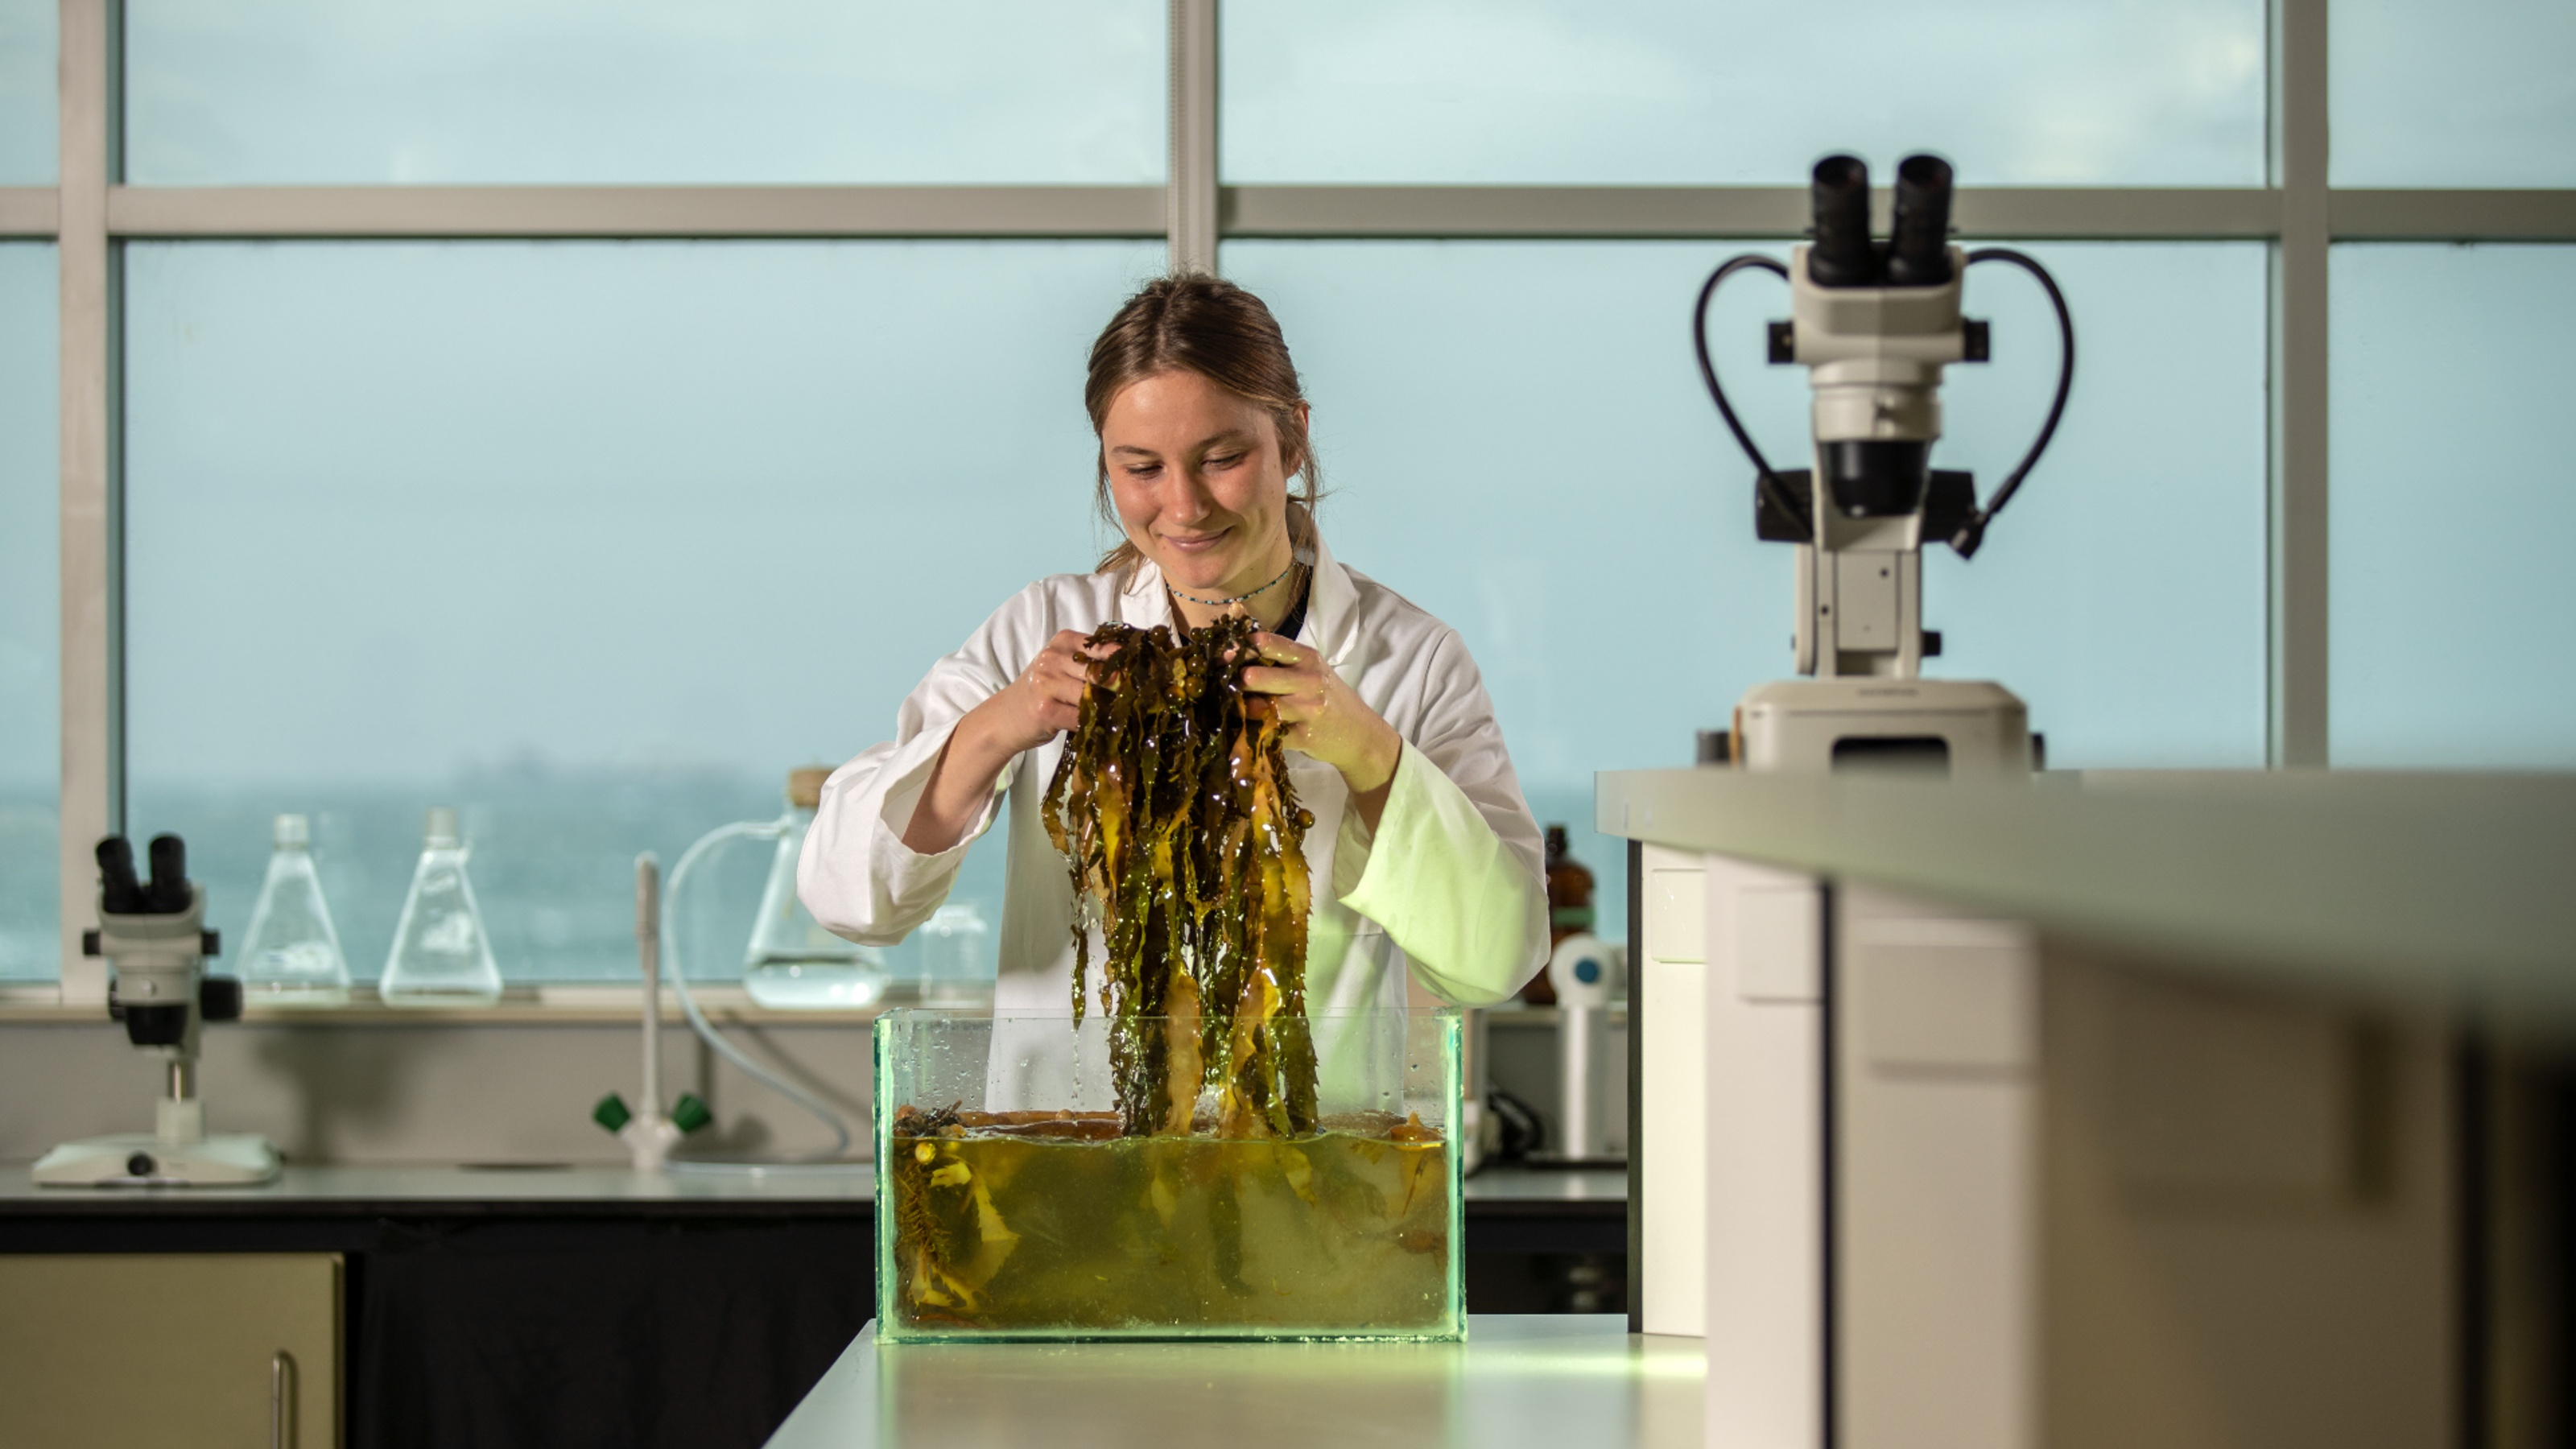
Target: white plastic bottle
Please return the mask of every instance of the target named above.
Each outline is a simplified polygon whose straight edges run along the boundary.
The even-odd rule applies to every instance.
[[[311,855],[309,819],[301,814],[280,814],[273,821],[273,854],[252,915],[238,969],[247,1000],[274,1005],[339,1005],[349,1000],[350,975]]]
[[[423,849],[378,989],[388,1005],[415,1007],[481,1006],[498,1002],[503,984],[466,872],[468,849],[459,835],[455,809],[443,806],[429,809]]]

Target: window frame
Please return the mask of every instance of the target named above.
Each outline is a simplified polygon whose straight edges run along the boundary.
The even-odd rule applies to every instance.
[[[87,842],[124,827],[120,299],[123,243],[130,239],[1143,238],[1164,237],[1174,268],[1215,269],[1219,240],[1233,237],[1780,240],[1805,233],[1806,195],[1795,186],[1228,186],[1217,173],[1219,0],[1168,0],[1168,182],[1155,186],[499,186],[134,187],[121,183],[121,0],[60,0],[59,167],[55,186],[0,187],[0,238],[53,240],[60,270],[61,978],[7,991],[8,1008],[93,1012],[106,1001],[105,963],[79,953],[93,888]],[[2272,0],[2269,11],[2267,185],[2241,188],[2030,187],[1962,189],[1954,213],[1961,236],[2046,240],[2261,240],[2272,248],[2268,752],[2273,768],[2324,766],[2328,758],[2328,264],[2335,241],[2576,241],[2576,190],[2335,189],[2328,185],[2328,0]],[[640,988],[534,988],[505,1010],[556,1020],[607,1013],[626,1020],[640,1004]],[[453,1020],[500,1021],[484,1011]]]

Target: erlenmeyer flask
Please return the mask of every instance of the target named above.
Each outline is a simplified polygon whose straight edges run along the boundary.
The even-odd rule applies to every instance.
[[[378,988],[387,1005],[426,1007],[488,1005],[498,1001],[503,986],[466,873],[467,849],[459,836],[455,809],[442,806],[429,809],[423,849]]]
[[[964,900],[941,905],[920,930],[923,969],[922,996],[925,1004],[937,1006],[975,1005],[991,997],[995,969],[986,961],[990,931],[975,900]]]
[[[310,834],[307,816],[283,813],[274,818],[272,857],[249,926],[238,970],[248,999],[278,1005],[337,1005],[348,1000],[350,980],[343,952],[324,898],[309,847]]]
[[[760,1006],[783,1009],[819,1009],[864,1007],[877,1001],[885,991],[886,971],[879,952],[830,934],[799,902],[796,885],[797,868],[806,834],[815,818],[826,768],[803,768],[789,773],[787,830],[778,842],[744,963],[744,984],[751,998]]]

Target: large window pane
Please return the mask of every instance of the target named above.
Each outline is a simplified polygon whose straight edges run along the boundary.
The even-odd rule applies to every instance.
[[[126,19],[128,175],[138,183],[1155,183],[1164,175],[1164,7],[1150,0],[980,0],[934,5],[822,0],[412,0],[367,5],[315,0],[130,0]]]
[[[1225,247],[1227,272],[1272,301],[1308,378],[1329,498],[1321,522],[1338,555],[1460,628],[1482,668],[1533,807],[1546,819],[1588,824],[1594,771],[1687,764],[1696,729],[1722,727],[1744,689],[1792,672],[1792,550],[1753,538],[1749,466],[1724,432],[1696,377],[1686,326],[1697,285],[1734,246],[1713,244],[1244,242]],[[2264,253],[2258,245],[2088,245],[2033,248],[2059,275],[2077,316],[2081,369],[2059,441],[1971,566],[1936,551],[1924,607],[1948,643],[1939,674],[2000,680],[2028,700],[2056,765],[2261,765],[2264,739]],[[1942,464],[1973,469],[1988,488],[2028,445],[2054,380],[2058,346],[2044,302],[2017,272],[1977,270],[1969,305],[1994,323],[1995,364],[1952,371]],[[1711,325],[1723,372],[1776,465],[1805,461],[1808,393],[1799,369],[1765,367],[1763,321],[1786,313],[1785,290],[1758,274],[1728,284]],[[1577,851],[1605,882],[1605,928],[1622,930],[1619,844],[1576,832]]]
[[[2431,6],[2419,0],[2333,0],[2331,33],[2332,183],[2357,187],[2576,187],[2576,35],[2576,9],[2558,0],[2463,0]]]
[[[2564,339],[2576,330],[2576,246],[2340,245],[2332,257],[2331,744],[2336,765],[2564,769],[2576,767],[2576,673],[2565,664],[2567,620],[2576,616],[2576,573],[2566,562],[2564,541],[2576,532],[2576,505],[2558,425],[2576,381]]]
[[[55,979],[60,969],[58,832],[59,680],[57,479],[57,292],[54,248],[48,243],[0,243],[0,980]]]
[[[57,92],[58,0],[0,0],[0,185],[50,185],[55,181],[58,167]]]
[[[840,761],[892,733],[896,704],[928,667],[1034,576],[1088,566],[1100,544],[1088,512],[1093,449],[1080,398],[1087,345],[1119,300],[1162,261],[1157,243],[152,244],[128,250],[128,517],[131,819],[138,830],[183,829],[210,888],[215,924],[240,930],[261,877],[273,812],[312,814],[322,875],[356,977],[380,971],[430,803],[461,805],[481,900],[506,975],[519,981],[633,977],[631,861],[649,847],[669,865],[697,834],[728,819],[775,817],[788,768]],[[737,972],[764,859],[742,847],[688,939],[700,975]],[[999,838],[978,845],[957,894],[999,921]]]
[[[1682,0],[1475,0],[1229,0],[1223,22],[1223,171],[1234,182],[1672,184],[1797,183],[1826,151],[1852,150],[1883,171],[1904,153],[1927,148],[1946,153],[1969,184],[2260,185],[2264,179],[2264,6],[2260,0],[2179,0],[2154,6],[2110,0],[1975,0],[1966,4],[1754,5]]]

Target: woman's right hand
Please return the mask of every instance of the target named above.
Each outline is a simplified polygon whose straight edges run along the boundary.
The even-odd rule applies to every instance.
[[[1045,744],[1078,724],[1091,661],[1114,653],[1115,646],[1090,647],[1084,634],[1062,630],[1014,680],[962,717],[944,748],[902,837],[905,845],[919,854],[939,854],[955,846],[979,817],[1002,771],[1016,755]]]
[[[1113,654],[1115,646],[1102,646],[1095,652],[1081,633],[1063,629],[1011,683],[971,711],[961,730],[971,721],[988,744],[1003,760],[1042,745],[1078,725],[1082,698],[1089,682],[1089,662]]]

